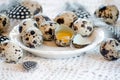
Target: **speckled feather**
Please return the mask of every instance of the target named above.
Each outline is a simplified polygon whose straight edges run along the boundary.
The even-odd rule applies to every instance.
[[[9,40],[9,38],[5,36],[2,36],[1,34],[0,39],[0,44],[4,42],[10,41]]]
[[[24,62],[23,63],[23,67],[26,68],[24,69],[28,71],[35,68],[37,66],[37,62],[33,61],[26,61]]]
[[[22,0],[12,0],[8,3],[10,4],[1,4],[0,7],[0,13],[8,14],[9,10],[12,10],[15,6],[20,5],[21,1]],[[4,6],[4,7],[3,8],[3,6]]]
[[[11,19],[23,19],[30,18],[31,17],[31,13],[29,9],[23,6],[19,5],[17,6],[8,12],[8,17]]]
[[[80,4],[76,2],[72,3],[66,3],[66,9],[65,10],[74,12],[78,17],[79,18],[89,18],[91,16],[89,12]]]

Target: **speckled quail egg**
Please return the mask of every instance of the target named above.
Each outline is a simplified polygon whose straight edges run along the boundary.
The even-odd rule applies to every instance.
[[[20,48],[22,47],[20,47],[16,44],[14,42],[8,41],[10,42],[3,43],[1,47],[4,49],[2,49],[5,55],[6,61],[7,62],[18,62],[23,56],[23,50]]]
[[[1,35],[0,38],[0,55],[1,57],[6,55],[4,53],[4,47],[3,49],[2,44],[10,41],[8,37],[3,35]]]
[[[93,42],[93,38],[89,37],[82,37],[81,34],[77,34],[73,37],[72,41],[73,47],[78,48],[82,48],[92,43]]]
[[[68,11],[64,11],[66,12],[63,12],[55,17],[54,21],[60,24],[61,25],[66,26],[71,28],[73,24],[74,21],[78,18],[75,14],[75,13]]]
[[[77,33],[81,34],[81,36],[86,37],[90,36],[92,33],[94,29],[93,28],[93,24],[90,20],[86,19],[82,19],[80,18],[74,22],[73,26],[73,30]]]
[[[74,31],[70,28],[65,26],[60,26],[56,28],[55,33],[55,42],[57,46],[64,47],[69,46],[74,35]]]
[[[118,60],[116,59],[120,58],[120,44],[117,40],[113,39],[112,40],[111,38],[103,42],[100,46],[100,52],[105,59],[108,60],[112,61],[113,60]]]
[[[23,32],[29,28],[35,27],[38,28],[38,25],[36,21],[32,19],[28,18],[30,19],[24,19],[19,25],[19,26],[18,30],[20,34],[25,33]]]
[[[119,11],[117,7],[114,5],[108,5],[106,6],[102,6],[96,10],[94,14],[95,14],[96,17],[100,18],[105,22],[108,24],[114,24],[117,20],[119,15]]]
[[[30,28],[26,30],[25,30],[24,34],[21,35],[21,40],[24,42],[22,43],[28,47],[33,48],[39,47],[43,42],[42,34],[40,30],[35,27],[32,27]]]
[[[55,30],[59,25],[58,23],[51,21],[47,21],[43,23],[42,23],[40,27],[39,27],[43,35],[43,39],[46,40],[51,41],[49,40],[54,40]]]
[[[30,10],[33,15],[35,15],[39,13],[42,13],[43,11],[42,5],[40,4],[39,3],[39,2],[32,0],[24,0],[21,2],[21,6],[22,5],[26,7]]]
[[[5,15],[4,14],[0,14],[0,33],[4,32],[8,32],[6,31],[8,30],[10,26],[10,22],[9,18]]]
[[[34,16],[33,19],[36,20],[36,21],[39,27],[40,25],[41,27],[41,24],[47,21],[51,21],[51,19],[47,16],[40,14],[38,14]]]

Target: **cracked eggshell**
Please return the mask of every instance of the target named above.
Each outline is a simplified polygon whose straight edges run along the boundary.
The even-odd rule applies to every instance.
[[[96,32],[97,28],[94,28],[94,29],[90,36],[85,37],[78,33],[74,35],[73,39],[72,40],[72,47],[78,48],[82,48],[92,44],[93,42],[94,44],[94,41],[96,38],[97,37]]]
[[[93,38],[91,37],[82,37],[81,34],[76,34],[72,40],[72,43],[75,48],[82,48],[92,43],[93,42]]]
[[[70,46],[71,41],[74,35],[74,31],[70,28],[65,26],[60,26],[56,28],[55,33],[55,42],[57,46],[63,47]]]

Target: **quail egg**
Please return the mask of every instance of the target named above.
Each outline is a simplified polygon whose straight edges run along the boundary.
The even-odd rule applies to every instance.
[[[55,43],[59,46],[64,47],[69,46],[74,35],[74,31],[70,28],[65,26],[61,26],[57,27],[57,29],[55,31]]]

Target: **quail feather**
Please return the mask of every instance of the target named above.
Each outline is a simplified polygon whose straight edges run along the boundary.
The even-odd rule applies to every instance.
[[[11,19],[17,19],[21,20],[29,18],[31,18],[31,13],[29,9],[23,6],[19,5],[13,8],[13,9],[8,12],[8,17]]]
[[[70,3],[67,2],[66,5],[66,9],[65,10],[74,12],[77,16],[79,18],[90,18],[91,15],[90,14],[84,7],[85,6],[83,6],[79,3],[78,2]]]
[[[24,62],[23,63],[23,68],[28,71],[32,69],[36,68],[37,64],[37,62],[33,61],[26,61]]]
[[[6,36],[0,35],[0,44],[1,44],[5,42],[9,41],[9,38]]]

